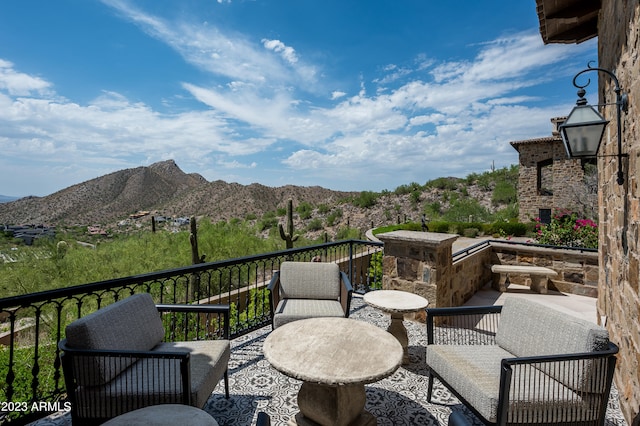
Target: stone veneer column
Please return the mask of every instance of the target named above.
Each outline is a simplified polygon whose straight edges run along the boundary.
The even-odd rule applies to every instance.
[[[376,235],[384,244],[383,267],[383,289],[407,291],[425,297],[429,302],[429,307],[448,307],[453,305],[452,288],[452,244],[459,236],[448,234],[412,231],[394,231]],[[417,319],[424,319],[424,311],[416,315]]]

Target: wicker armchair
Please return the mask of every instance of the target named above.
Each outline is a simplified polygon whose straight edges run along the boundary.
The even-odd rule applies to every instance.
[[[268,287],[270,294],[270,307],[272,319],[272,325],[274,329],[286,323],[297,320],[314,317],[348,317],[353,289],[347,275],[339,270],[338,265],[333,263],[299,262],[292,262],[288,261],[282,263],[279,271],[275,273]]]
[[[144,293],[130,296],[77,320],[66,327],[66,337],[59,344],[66,388],[71,407],[73,425],[99,424],[118,415],[150,405],[174,403],[203,407],[220,380],[224,377],[226,398],[229,398],[228,363],[230,356],[229,327],[229,305],[155,305],[150,295]],[[180,330],[185,341],[162,341],[175,339],[175,328]],[[203,336],[214,340],[200,340]]]
[[[504,306],[447,308],[427,308],[427,363],[430,367],[427,398],[431,402],[434,379],[438,379],[478,417],[486,424],[505,425],[510,424],[552,424],[603,425],[616,360],[617,346],[609,341],[606,329],[584,320],[570,316],[540,304],[523,299],[511,297],[506,299]]]

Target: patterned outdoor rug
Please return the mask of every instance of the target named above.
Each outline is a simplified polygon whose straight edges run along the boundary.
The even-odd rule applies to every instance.
[[[269,413],[273,426],[283,425],[297,413],[296,395],[301,383],[278,372],[265,360],[262,351],[262,343],[271,330],[270,325],[232,341],[232,353],[229,366],[231,398],[224,399],[224,389],[221,381],[204,408],[216,419],[220,426],[254,426],[258,411]],[[367,400],[365,408],[376,417],[380,426],[445,425],[452,409],[461,412],[475,425],[483,424],[442,386],[436,380],[432,404],[426,401],[427,368],[425,363],[426,329],[424,324],[405,321],[409,336],[409,347],[410,363],[399,368],[392,376],[366,386]],[[388,316],[364,304],[360,296],[355,295],[352,302],[351,318],[366,321],[386,329],[389,322]],[[617,391],[614,387],[611,395],[605,424],[609,426],[626,426],[619,408]],[[59,414],[43,419],[33,424],[39,426],[62,426],[71,425],[70,414]]]

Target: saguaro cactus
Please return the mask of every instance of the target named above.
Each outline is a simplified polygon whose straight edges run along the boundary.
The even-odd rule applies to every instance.
[[[204,263],[206,255],[204,254],[200,256],[198,250],[197,227],[195,215],[190,218],[190,229],[189,240],[191,245],[192,259],[192,264],[197,264]],[[190,278],[190,289],[189,293],[191,301],[195,300],[199,296],[200,286],[200,273],[193,273]]]
[[[298,239],[299,235],[294,235],[293,214],[292,200],[289,198],[287,206],[287,231],[286,233],[281,223],[278,225],[279,231],[281,238],[286,242],[286,249],[293,248],[293,243]]]
[[[203,254],[201,257],[199,254],[198,248],[197,231],[197,227],[195,215],[190,218],[190,233],[189,238],[191,246],[192,254],[192,264],[197,264],[204,263],[206,255]]]

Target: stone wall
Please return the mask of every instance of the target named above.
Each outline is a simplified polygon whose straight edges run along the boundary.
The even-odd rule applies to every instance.
[[[546,266],[558,272],[558,278],[551,281],[549,288],[565,292],[597,298],[598,280],[598,254],[594,252],[538,247],[526,244],[511,244],[492,241],[470,254],[460,257],[454,263],[452,255],[452,244],[457,239],[456,235],[410,231],[395,231],[377,235],[384,244],[383,267],[383,289],[408,291],[425,297],[430,303],[429,307],[440,307],[461,306],[492,280],[491,264],[527,265]],[[530,285],[529,275],[518,275],[510,274],[510,281],[515,284]]]
[[[492,246],[490,245],[484,248],[453,262],[452,293],[452,306],[460,306],[472,298],[473,295],[488,283],[490,283],[492,278],[490,267],[493,255]]]
[[[620,349],[615,375],[615,381],[620,394],[620,404],[628,424],[640,425],[640,292],[639,285],[640,263],[640,33],[640,2],[636,0],[603,0],[598,25],[598,66],[611,71],[617,76],[623,91],[629,94],[629,112],[622,117],[623,139],[623,152],[629,155],[623,162],[624,185],[617,185],[616,178],[618,164],[616,156],[611,156],[617,154],[617,128],[616,109],[612,106],[601,108],[601,112],[609,122],[598,155],[599,187],[600,265],[598,311],[614,342],[619,345]],[[610,77],[603,73],[598,73],[599,103],[615,102],[614,86]],[[593,84],[586,89],[591,92],[597,89]],[[592,81],[596,81],[595,71],[591,76]]]
[[[598,284],[599,268],[597,252],[585,252],[578,250],[558,249],[533,246],[523,244],[519,245],[491,242],[491,264],[528,265],[543,266],[552,269],[558,273],[557,277],[550,280],[547,288],[563,292],[591,297],[598,298]],[[530,276],[510,274],[509,278],[511,283],[531,286]]]

